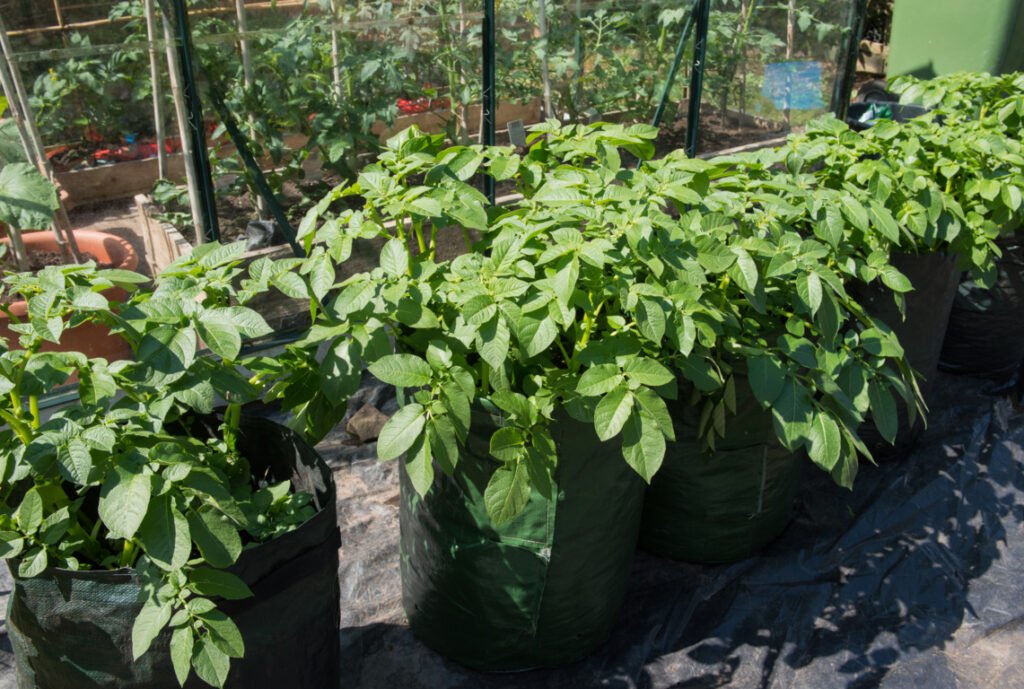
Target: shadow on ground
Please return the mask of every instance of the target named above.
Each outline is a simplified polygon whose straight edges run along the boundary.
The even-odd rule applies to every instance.
[[[1024,579],[1017,574],[1024,564],[1024,419],[1005,401],[982,396],[982,382],[945,376],[938,383],[930,425],[911,456],[899,463],[865,468],[853,493],[836,488],[821,471],[805,470],[796,519],[781,539],[758,557],[727,566],[697,567],[639,554],[615,634],[590,659],[564,669],[500,675],[475,674],[441,658],[410,635],[399,605],[397,505],[390,507],[379,482],[396,483],[388,466],[353,464],[347,469],[364,485],[376,485],[367,504],[354,494],[342,510],[343,540],[354,545],[342,554],[342,687],[356,689],[425,688],[578,688],[701,689],[715,687],[782,689],[804,687],[816,689],[1024,687],[1024,661],[1016,650],[1024,639]]]
[[[497,675],[474,673],[442,658],[410,635],[402,612],[398,560],[398,464],[376,462],[373,446],[356,445],[340,430],[319,447],[335,468],[343,542],[340,564],[342,680],[343,689],[712,689],[912,689],[1024,689],[1024,540],[1024,417],[1007,402],[983,396],[984,383],[943,375],[937,382],[930,425],[911,456],[900,462],[864,468],[853,493],[835,487],[821,471],[805,470],[795,520],[780,539],[759,556],[727,566],[703,567],[677,563],[638,553],[630,587],[613,636],[586,661],[556,670]],[[14,688],[13,660],[4,628],[0,626],[0,689]],[[359,399],[393,412],[393,392],[367,388]],[[11,587],[5,570],[0,577],[0,599]]]

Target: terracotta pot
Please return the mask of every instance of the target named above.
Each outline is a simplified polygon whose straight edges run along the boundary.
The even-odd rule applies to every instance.
[[[91,358],[103,357],[109,361],[131,358],[133,353],[128,343],[118,336],[111,334],[107,327],[97,324],[86,324],[64,331],[59,344],[45,343],[43,351],[79,351]],[[82,254],[91,255],[98,263],[111,263],[116,269],[135,270],[138,265],[138,257],[130,243],[114,235],[98,231],[76,230],[75,237]],[[22,234],[27,253],[35,251],[60,251],[52,233],[40,231]],[[8,347],[17,347],[19,335],[9,329],[10,318],[6,313],[0,312],[0,336],[7,341]],[[9,304],[10,313],[23,320],[27,312],[27,304],[24,300]],[[119,288],[112,288],[102,293],[110,301],[124,301],[127,297],[126,291]],[[8,243],[9,239],[2,238],[0,242]]]

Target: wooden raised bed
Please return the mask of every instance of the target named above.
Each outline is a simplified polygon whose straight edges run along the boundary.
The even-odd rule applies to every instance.
[[[67,192],[71,205],[80,205],[130,197],[149,193],[159,178],[157,158],[149,158],[60,173],[57,174],[58,180]],[[382,141],[414,124],[426,132],[438,133],[443,131],[451,112],[446,110],[399,116],[391,127],[379,120],[371,129]],[[496,115],[496,126],[499,130],[507,128],[509,122],[517,119],[528,125],[540,121],[540,102],[536,100],[526,104],[500,103]],[[169,180],[181,183],[185,180],[184,160],[182,154],[167,155]],[[308,142],[308,137],[300,133],[284,136],[285,146],[290,149],[303,148]],[[211,147],[211,155],[225,157],[234,153],[236,148],[227,142]],[[480,128],[480,106],[470,106],[468,125],[471,131]],[[268,168],[273,164],[268,158],[261,161]]]

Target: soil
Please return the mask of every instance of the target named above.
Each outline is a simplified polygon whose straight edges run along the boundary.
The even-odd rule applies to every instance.
[[[65,257],[58,251],[34,251],[29,254],[30,263],[29,270],[32,272],[36,272],[48,266],[58,266],[67,264]],[[99,269],[108,269],[116,267],[113,263],[99,261],[95,255],[88,252],[82,253],[83,261],[94,261]]]
[[[785,135],[788,131],[780,124],[775,127],[761,127],[742,124],[727,116],[723,116],[718,110],[705,104],[702,108],[697,148],[698,154],[704,155],[776,138]],[[656,142],[656,157],[660,158],[675,150],[686,147],[687,119],[684,115],[669,127],[663,126]]]
[[[278,199],[292,228],[296,229],[311,206],[341,182],[341,178],[334,175],[326,174],[321,180],[302,180],[298,182],[286,182]],[[254,205],[253,195],[245,193],[229,195],[217,192],[216,199],[221,240],[225,242],[229,242],[246,239],[246,228],[250,221],[261,219]],[[195,230],[190,223],[176,228],[190,244],[195,244]],[[163,213],[172,209],[163,208]]]
[[[698,153],[707,154],[776,138],[787,132],[780,127],[760,127],[739,123],[729,118],[723,118],[714,107],[704,104],[701,116],[701,133],[698,143]],[[279,198],[293,229],[297,228],[309,207],[342,181],[339,176],[327,173],[321,180],[302,180],[298,182],[286,182]],[[246,239],[246,227],[250,221],[259,219],[259,214],[254,206],[253,195],[246,193],[229,195],[220,192],[216,196],[221,239],[228,242]],[[686,119],[684,115],[671,126],[663,126],[657,140],[655,157],[659,158],[686,145]],[[516,192],[514,184],[505,182],[497,185],[495,194],[499,197]],[[190,224],[177,228],[189,243],[195,244],[195,229]],[[162,212],[179,211],[183,209],[161,208]],[[275,245],[282,245],[284,240],[275,240]]]

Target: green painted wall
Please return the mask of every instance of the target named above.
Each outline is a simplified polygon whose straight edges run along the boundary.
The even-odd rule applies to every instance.
[[[911,74],[923,78],[959,71],[979,71],[997,73],[1024,70],[1024,0],[895,0],[888,67],[888,75]]]

